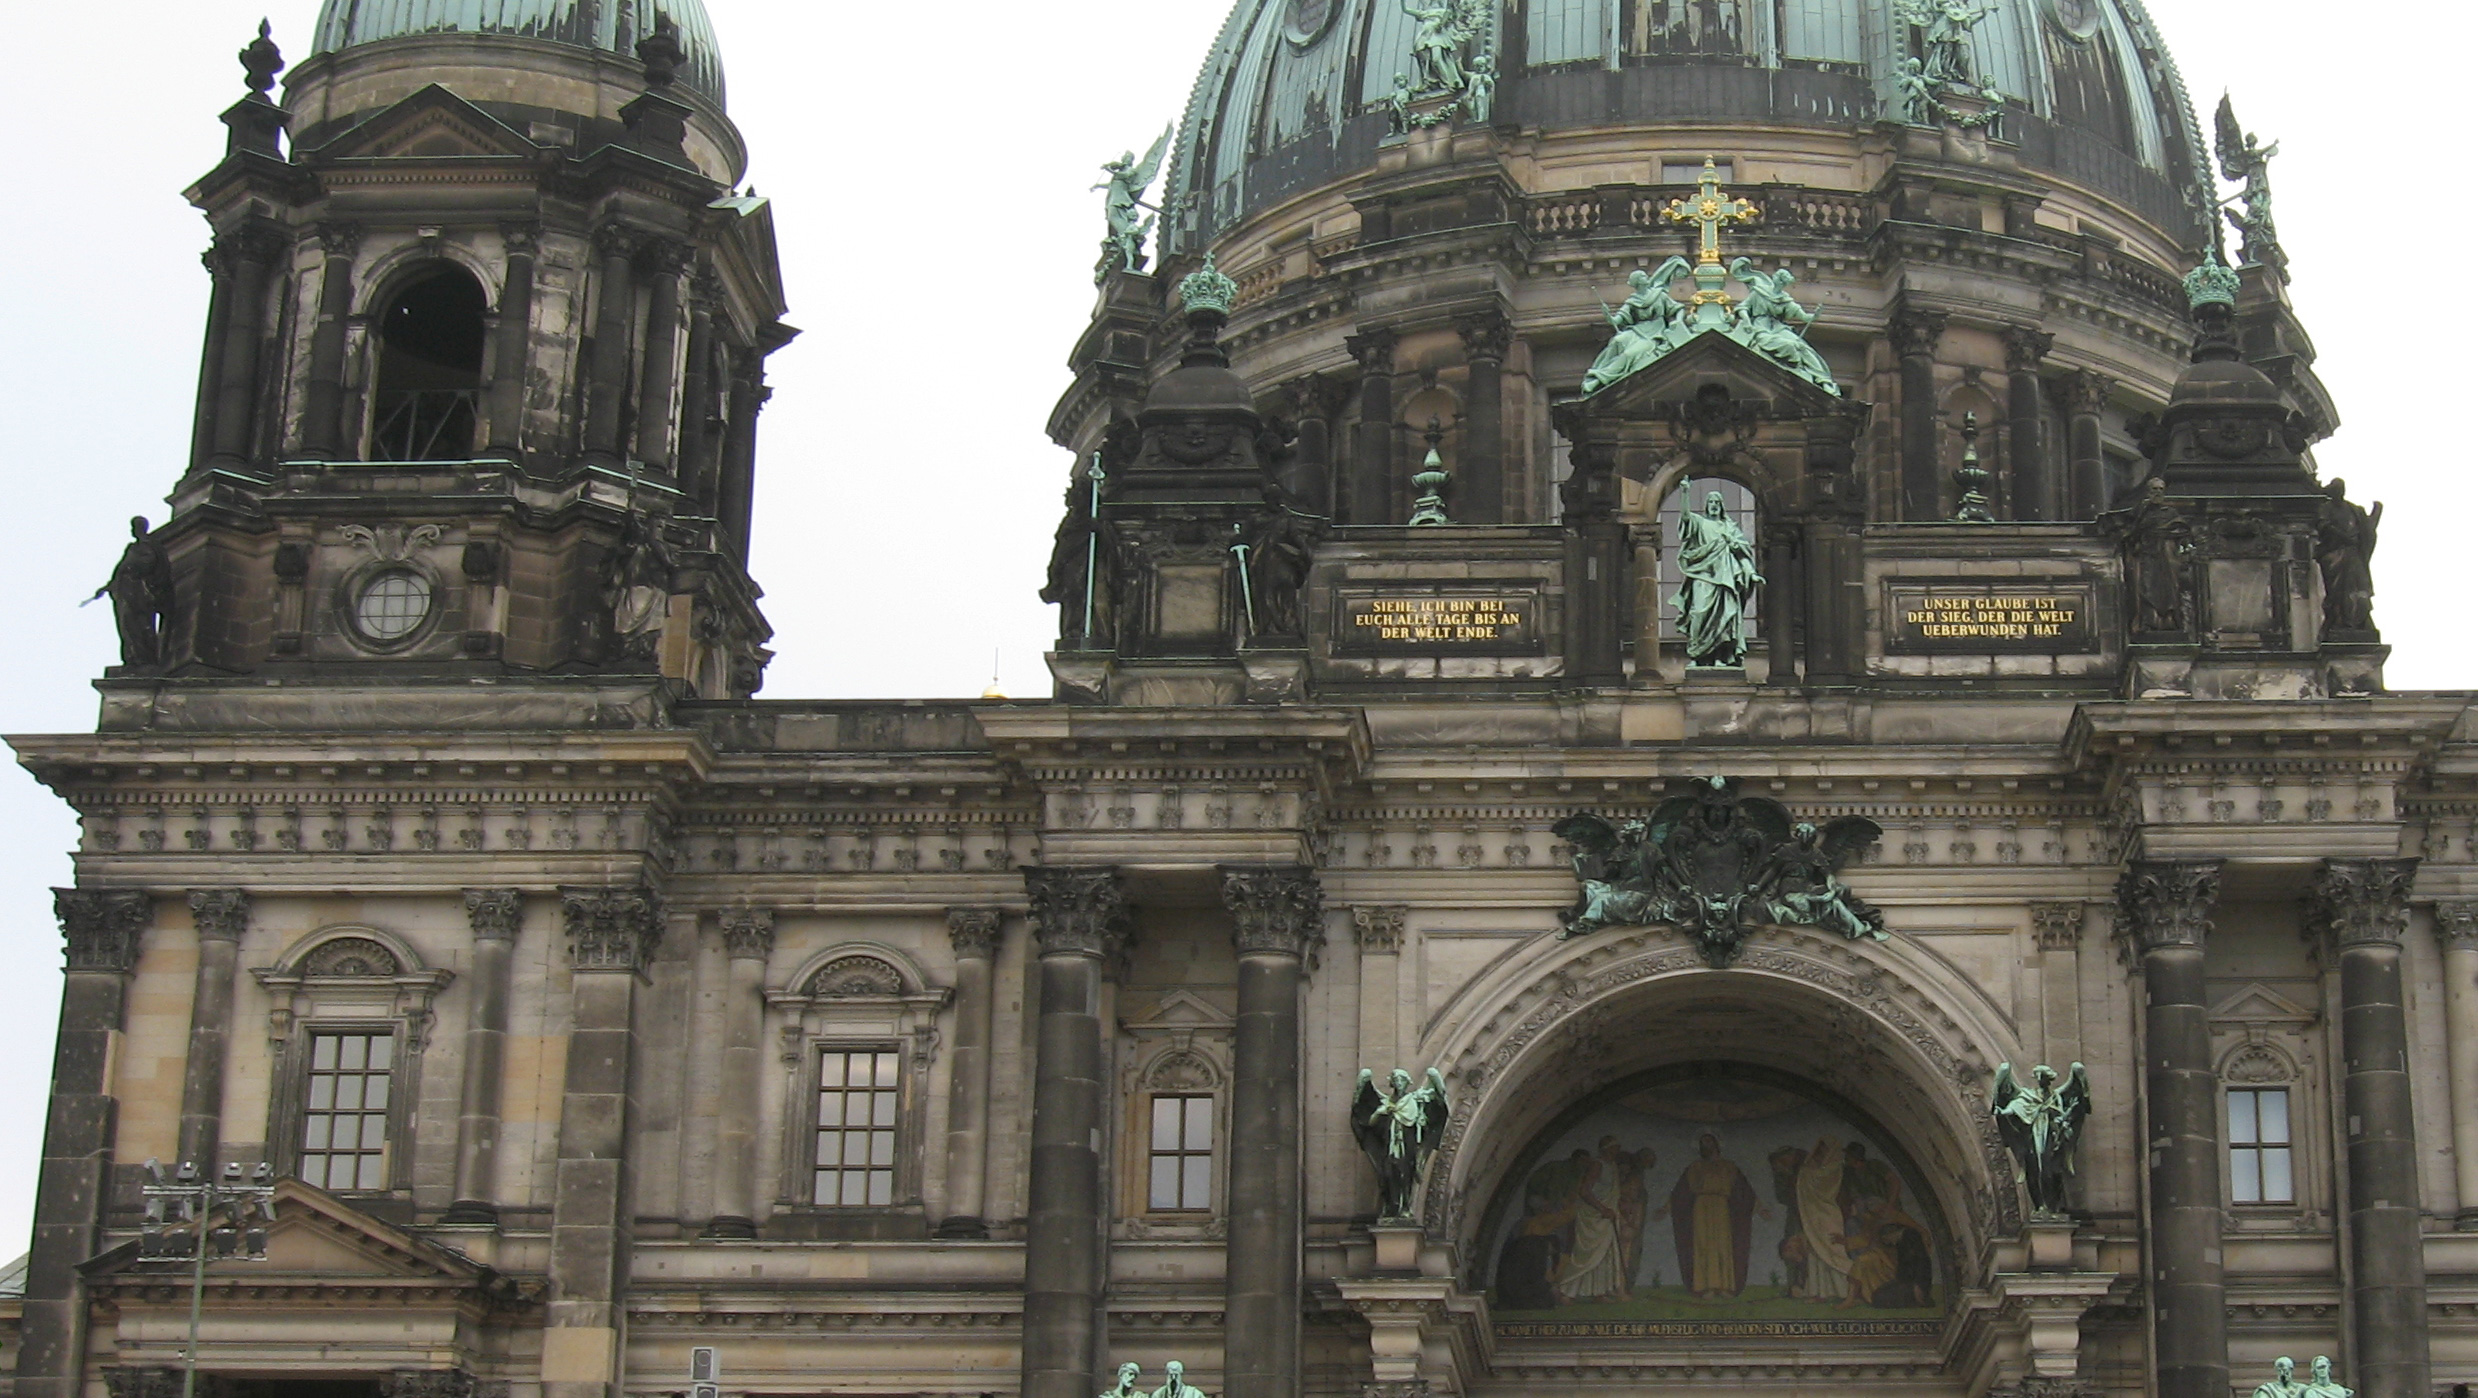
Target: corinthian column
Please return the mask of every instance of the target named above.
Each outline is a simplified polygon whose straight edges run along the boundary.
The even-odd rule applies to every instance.
[[[210,1178],[217,1169],[225,1073],[239,941],[247,925],[250,903],[246,890],[226,888],[191,891],[188,898],[196,931],[197,954],[189,1045],[185,1071],[178,1145],[181,1162],[192,1162]]]
[[[1936,396],[1935,355],[1948,318],[1944,313],[1904,309],[1895,316],[1889,329],[1899,364],[1900,518],[1917,522],[1941,519],[1942,477]]]
[[[24,1294],[14,1392],[33,1398],[70,1398],[82,1392],[87,1308],[79,1265],[95,1254],[118,1115],[110,1069],[124,1024],[129,980],[152,915],[152,902],[142,890],[55,889],[56,910],[65,941],[66,971]]]
[[[2400,962],[2416,858],[2325,860],[2306,901],[2310,929],[2338,946],[2352,1304],[2351,1323],[2355,1383],[2365,1398],[2428,1398],[2430,1371],[2415,1132]]]
[[[723,1026],[714,1190],[714,1213],[702,1233],[707,1238],[747,1240],[756,1237],[754,1216],[757,1193],[757,1114],[761,1085],[761,1046],[765,970],[775,942],[775,913],[769,908],[734,908],[721,913],[720,921],[729,959]]]
[[[1304,955],[1322,939],[1322,894],[1312,869],[1296,865],[1221,866],[1223,901],[1233,917],[1238,968],[1229,1159],[1226,1259],[1225,1384],[1232,1398],[1296,1398],[1300,1386],[1301,1246],[1304,1218],[1301,1182],[1300,1001]]]
[[[1128,936],[1128,908],[1117,871],[1112,868],[1031,867],[1024,870],[1039,956],[1038,1020],[1029,1176],[1021,1398],[1090,1398],[1099,1368],[1097,1310],[1105,1275],[1101,1167],[1104,1099],[1101,1006],[1102,981]]]
[[[2478,901],[2439,902],[2434,909],[2436,934],[2442,947],[2447,1028],[2447,1078],[2452,1114],[2458,1205],[2454,1225],[2456,1232],[2478,1231]]]
[[[993,1003],[994,960],[1001,936],[1002,912],[994,908],[955,908],[948,912],[948,926],[956,963],[955,1012],[947,1142],[947,1211],[937,1230],[943,1238],[978,1238],[988,1236],[983,1216],[988,1139],[987,1126]]]
[[[2204,943],[2219,888],[2220,861],[2133,861],[2118,885],[2120,925],[2139,951],[2145,991],[2145,1083],[2149,1121],[2150,1199],[2159,1398],[2228,1398],[2228,1347],[2221,1243],[2220,1140],[2204,978]]]
[[[523,893],[515,889],[468,889],[464,894],[472,936],[471,1004],[463,1044],[463,1072],[454,1199],[442,1223],[493,1224],[497,1222],[498,1158],[512,951],[522,922]]]

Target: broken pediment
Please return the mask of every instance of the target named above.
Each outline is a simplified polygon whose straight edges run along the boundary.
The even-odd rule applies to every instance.
[[[312,153],[316,163],[355,159],[534,158],[541,150],[532,140],[434,83],[371,116]]]

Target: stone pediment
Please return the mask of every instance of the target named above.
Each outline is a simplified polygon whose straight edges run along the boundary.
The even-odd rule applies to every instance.
[[[1584,416],[1634,420],[1666,417],[1671,407],[1692,402],[1708,385],[1720,384],[1734,403],[1759,405],[1760,416],[1803,417],[1828,415],[1846,408],[1848,403],[1719,331],[1705,331],[1650,364],[1575,405]]]
[[[1200,997],[1184,989],[1175,989],[1162,996],[1149,1013],[1140,1018],[1123,1021],[1123,1027],[1130,1031],[1176,1032],[1185,1031],[1228,1031],[1235,1023],[1231,1016]]]
[[[295,1179],[276,1182],[264,1260],[210,1258],[206,1269],[209,1288],[243,1288],[255,1295],[382,1288],[404,1302],[448,1300],[455,1293],[474,1293],[493,1301],[523,1299],[525,1287],[487,1266],[352,1207],[345,1200]],[[94,1288],[142,1297],[158,1285],[187,1278],[187,1261],[142,1256],[138,1240],[130,1240],[93,1258],[83,1267]]]
[[[2315,1022],[2320,1016],[2314,1011],[2300,1005],[2261,983],[2250,983],[2218,1002],[2211,1011],[2211,1020],[2269,1024],[2307,1024]]]
[[[534,158],[541,150],[533,141],[435,83],[383,109],[320,148],[314,155],[320,162],[351,159]]]

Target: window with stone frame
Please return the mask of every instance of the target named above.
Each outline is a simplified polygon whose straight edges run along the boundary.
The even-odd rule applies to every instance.
[[[883,1207],[895,1202],[898,1134],[902,1117],[902,1053],[892,1048],[857,1048],[824,1045],[819,1051],[812,1204],[839,1207]]]
[[[2227,1140],[2231,1204],[2292,1204],[2296,1198],[2294,1171],[2291,1093],[2288,1087],[2227,1088]]]
[[[319,1029],[310,1033],[296,1172],[303,1181],[334,1192],[367,1192],[388,1188],[388,1156],[397,1044],[394,1029]]]
[[[1156,1212],[1203,1212],[1212,1209],[1215,1098],[1209,1093],[1155,1093],[1151,1099],[1151,1130],[1148,1149],[1148,1208]]]

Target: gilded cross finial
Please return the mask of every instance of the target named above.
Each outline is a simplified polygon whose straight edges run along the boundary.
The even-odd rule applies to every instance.
[[[1762,216],[1759,207],[1745,199],[1728,197],[1721,188],[1715,159],[1707,155],[1701,175],[1698,192],[1693,198],[1672,201],[1664,210],[1664,216],[1674,223],[1695,223],[1699,228],[1698,266],[1722,267],[1720,249],[1720,230],[1723,225],[1752,223]]]

